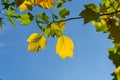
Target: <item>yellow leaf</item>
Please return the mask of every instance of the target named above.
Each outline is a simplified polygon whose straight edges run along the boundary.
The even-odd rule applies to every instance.
[[[38,5],[42,8],[50,9],[51,8],[54,6],[54,0],[37,0],[36,3]]]
[[[60,38],[59,36],[56,46],[56,53],[63,59],[67,58],[68,57],[73,57],[73,54],[74,46],[73,42],[69,37],[65,36],[61,36]]]
[[[62,31],[65,27],[65,23],[67,22],[63,21],[61,22],[55,22],[51,24],[51,29],[54,30]]]
[[[120,65],[115,71],[115,73],[120,75]]]
[[[34,34],[31,34],[29,38],[28,37],[27,42],[29,42],[28,49],[28,51],[32,51],[36,53],[38,53],[39,49],[39,48],[44,49],[46,46],[47,42],[45,38],[45,37],[40,34],[36,33],[32,33]]]
[[[49,9],[53,7],[54,5],[54,0],[26,0],[18,7],[20,7],[20,11],[28,10],[32,10],[32,6],[35,5],[37,5],[41,7],[42,8]]]
[[[19,7],[21,12],[25,10],[32,10],[32,5],[31,1],[27,0],[29,1],[25,0]]]

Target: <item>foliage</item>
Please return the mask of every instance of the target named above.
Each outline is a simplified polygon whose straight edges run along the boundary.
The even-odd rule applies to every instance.
[[[56,53],[58,53],[58,56],[59,54],[61,58],[64,59],[67,57],[73,57],[73,52],[74,46],[73,42],[69,37],[65,36],[60,36],[58,39],[56,46]]]
[[[87,4],[84,5],[85,9],[78,14],[78,17],[77,17],[66,19],[66,17],[70,15],[70,11],[65,7],[63,7],[63,4],[65,4],[68,2],[72,2],[72,0],[57,0],[57,2],[54,0],[16,0],[12,1],[8,0],[1,0],[2,8],[0,8],[6,11],[6,16],[13,25],[14,26],[16,26],[16,20],[20,22],[22,26],[23,25],[28,25],[32,22],[35,21],[37,25],[40,29],[43,34],[35,33],[31,34],[29,38],[28,37],[27,42],[29,42],[28,47],[28,51],[32,51],[36,53],[40,52],[39,51],[39,49],[45,49],[45,48],[47,44],[47,38],[52,37],[57,37],[58,39],[56,45],[56,53],[63,59],[67,58],[68,57],[73,57],[74,47],[74,45],[72,39],[67,36],[64,35],[63,32],[65,25],[67,22],[67,21],[71,20],[84,18],[84,24],[86,24],[90,22],[95,26],[97,32],[109,33],[108,39],[110,39],[113,41],[114,45],[114,47],[108,49],[109,55],[109,59],[111,59],[116,68],[116,69],[113,73],[114,79],[112,80],[120,80],[120,0],[104,0],[99,4],[101,5],[97,6],[93,3]],[[51,17],[45,12],[38,13],[32,14],[32,12],[31,11],[35,8],[33,7],[37,6],[42,9],[46,9],[51,10],[51,7],[52,8],[57,8],[57,10],[59,10],[58,14],[55,14],[51,11]],[[0,17],[0,29],[2,29],[2,26],[5,24],[1,15]],[[16,13],[19,8],[19,13],[20,14]]]
[[[32,51],[36,53],[38,53],[39,49],[39,48],[44,49],[46,46],[47,42],[45,37],[40,34],[36,33],[35,33],[31,34],[31,35],[27,40],[28,43],[29,41],[28,50],[28,51]]]

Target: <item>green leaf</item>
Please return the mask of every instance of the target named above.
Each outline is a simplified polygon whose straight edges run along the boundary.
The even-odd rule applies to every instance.
[[[117,80],[117,77],[115,73],[114,72],[110,75],[114,76],[115,77],[111,80]]]
[[[116,68],[118,68],[120,65],[120,43],[118,44],[114,44],[114,48],[110,48],[108,49],[109,53],[109,59],[112,60],[112,61]],[[120,75],[117,71],[115,71],[110,75],[114,76],[113,80],[119,80],[120,78],[120,76],[116,75],[119,74]]]
[[[16,26],[15,22],[12,17],[8,16],[7,16],[9,20],[12,24],[14,26]]]
[[[0,1],[3,3],[6,1],[2,0]]]
[[[44,23],[49,23],[49,17],[45,14],[47,13],[40,13],[36,15],[36,20],[39,21],[39,20]]]
[[[120,43],[120,36],[119,38],[120,34],[120,25],[115,18],[111,18],[113,19],[109,19],[107,22],[107,25],[109,25],[109,29],[108,30],[110,33],[108,38],[115,41],[113,42],[116,43]]]
[[[80,15],[81,16],[84,18],[84,24],[85,24],[93,20],[96,21],[98,20],[100,15],[91,9],[89,8],[87,8],[81,12]]]
[[[86,7],[84,8],[96,9],[97,8],[95,4],[92,3],[90,4],[83,5]]]
[[[67,2],[66,1],[66,0],[58,0],[58,3],[56,7],[58,8],[62,7],[63,3]],[[69,1],[70,1],[72,0],[67,0]]]
[[[50,36],[51,30],[52,29],[48,26],[47,28],[46,26],[44,33],[47,37]]]
[[[56,30],[55,33],[57,37],[59,37],[63,35],[62,31],[60,31]]]
[[[115,75],[117,76],[117,80],[120,80],[120,74]]]
[[[115,9],[112,7],[111,7],[107,9],[107,13],[111,13],[115,12]]]
[[[54,30],[49,26],[45,28],[44,33],[48,38],[49,36],[56,37],[54,36],[60,37],[62,35],[62,31],[56,30]]]
[[[98,22],[92,21],[93,24],[96,28],[97,33],[99,31],[103,31],[103,33],[109,32],[108,31],[108,27],[105,20],[104,19],[100,19]]]
[[[20,14],[20,17],[19,15],[18,19],[21,23],[23,25],[29,25],[32,21],[34,17],[31,13],[26,13],[28,14]]]
[[[0,21],[0,31],[2,28],[2,23]]]
[[[58,20],[58,16],[54,14],[52,14],[53,18],[57,20]]]
[[[70,11],[65,8],[61,8],[59,12],[59,16],[62,18],[64,18],[70,14]]]
[[[59,1],[56,7],[59,8],[62,6],[63,2],[61,1]]]
[[[7,3],[9,3],[9,0],[6,0]]]
[[[16,26],[15,21],[14,22],[13,18],[17,18],[18,16],[18,14],[15,14],[15,9],[11,7],[9,7],[6,12],[7,16],[7,17],[11,23],[15,26]]]
[[[109,51],[109,60],[110,58],[113,62],[113,63],[116,67],[116,69],[119,65],[120,67],[120,48],[114,47],[115,48],[110,48]]]

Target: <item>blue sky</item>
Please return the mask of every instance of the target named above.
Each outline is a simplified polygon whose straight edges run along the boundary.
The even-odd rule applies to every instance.
[[[42,33],[40,31],[34,22],[31,25],[27,26],[23,26],[18,23],[17,22],[17,27],[13,27],[6,19],[7,24],[3,26],[3,28],[0,32],[0,79],[5,80],[110,80],[113,78],[110,75],[113,71],[115,69],[113,64],[112,63],[108,58],[108,48],[114,47],[113,46],[112,41],[108,39],[107,40],[108,34],[104,34],[100,32],[98,33],[96,32],[95,27],[91,25],[91,23],[84,25],[83,19],[79,19],[81,20],[75,20],[67,22],[66,27],[64,31],[64,34],[70,37],[74,42],[75,47],[74,54],[74,58],[68,58],[64,60],[63,60],[56,54],[55,50],[56,38],[49,38],[47,39],[48,43],[46,49],[44,50],[39,50],[41,51],[37,54],[32,53],[34,52],[29,52],[27,51],[27,47],[28,43],[26,41],[27,38],[34,32]],[[84,7],[84,4],[89,3],[94,3],[98,5],[102,1],[100,0],[73,0],[73,2],[66,5],[66,7],[70,9],[71,11],[71,16],[68,17],[76,17]],[[55,11],[54,9],[53,12]]]

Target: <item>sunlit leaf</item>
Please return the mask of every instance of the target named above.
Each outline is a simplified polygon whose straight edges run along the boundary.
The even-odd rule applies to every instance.
[[[44,33],[47,37],[51,35],[51,29],[48,25],[48,27],[46,27]]]
[[[20,20],[22,25],[27,25],[31,23],[34,17],[31,13],[27,13],[29,14],[20,14],[20,16],[18,18],[19,22]]]
[[[120,65],[115,71],[115,73],[120,75]]]
[[[90,4],[83,5],[86,7],[84,8],[89,8],[93,10],[95,10],[97,8],[95,4],[92,3]]]
[[[29,1],[26,0],[19,6],[20,10],[21,11],[28,10],[32,10],[32,5],[34,5],[30,2],[32,1],[27,0]]]
[[[15,11],[15,9],[11,7],[9,7],[6,12],[7,13],[7,17],[12,24],[12,25],[16,26],[15,22],[13,18],[17,18],[18,16],[19,15],[14,13]]]
[[[55,22],[51,23],[48,27],[46,27],[44,32],[46,36],[50,36],[55,37],[55,36],[60,37],[62,34],[63,29],[65,28],[65,23],[67,22],[63,21],[60,21],[62,22]]]
[[[68,58],[66,57],[71,57],[72,59],[73,55],[74,46],[73,42],[69,37],[65,36],[62,36],[58,38],[56,46],[56,53],[63,59]]]
[[[46,13],[40,13],[36,15],[36,20],[39,21],[39,20],[43,22],[44,23],[49,23],[49,16],[46,15]]]
[[[61,1],[59,1],[56,7],[58,8],[62,6],[63,2]]]
[[[100,19],[98,22],[94,21],[92,21],[92,24],[96,27],[96,31],[103,31],[105,34],[108,30],[108,27],[105,20],[104,19]]]
[[[57,8],[59,8],[63,5],[62,4],[66,2],[66,0],[58,0]]]
[[[40,48],[43,49],[46,47],[47,42],[45,38],[45,37],[40,34],[36,33],[32,33],[34,34],[31,34],[29,38],[28,37],[27,42],[29,42],[28,49],[28,51],[32,51],[36,53],[38,53],[38,52]]]
[[[62,31],[65,27],[65,21],[61,21],[63,22],[55,22],[51,24],[51,29],[53,30],[57,30]]]
[[[114,72],[116,75],[117,80],[120,80],[120,66],[118,67],[117,68]]]
[[[13,24],[12,25],[16,26],[15,22],[12,17],[8,16],[9,21]]]
[[[36,4],[42,8],[49,9],[53,7],[54,5],[54,0],[37,0]]]

